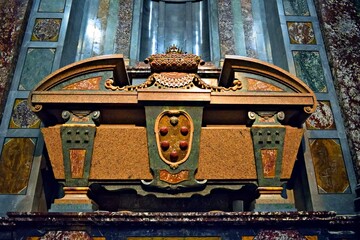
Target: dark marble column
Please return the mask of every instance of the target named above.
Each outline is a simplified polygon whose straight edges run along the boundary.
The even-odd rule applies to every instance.
[[[334,82],[343,116],[348,138],[358,180],[360,175],[360,83],[360,20],[355,9],[354,1],[350,0],[335,1],[331,0],[314,0],[317,10],[331,69],[333,74]]]
[[[2,117],[4,106],[6,103],[7,94],[12,78],[15,69],[17,58],[21,44],[24,32],[26,27],[28,15],[32,5],[33,0],[10,0],[8,1],[0,1],[0,48],[0,120]]]

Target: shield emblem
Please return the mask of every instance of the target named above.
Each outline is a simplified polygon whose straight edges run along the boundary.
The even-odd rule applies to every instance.
[[[194,127],[193,126],[193,122],[189,114],[182,110],[166,110],[161,113],[157,118],[155,124],[155,132],[158,150],[160,156],[162,160],[172,168],[175,169],[181,164],[185,162],[188,158],[190,154],[192,143]]]

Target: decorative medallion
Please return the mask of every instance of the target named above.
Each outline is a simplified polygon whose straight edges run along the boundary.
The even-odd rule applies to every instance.
[[[34,41],[47,41],[54,42],[58,41],[59,34],[61,23],[61,19],[36,19],[35,22],[35,26],[34,26],[32,35],[31,40]]]
[[[290,43],[293,44],[316,44],[316,41],[315,36],[311,22],[287,22],[288,31],[289,33]]]
[[[11,120],[9,124],[9,128],[39,128],[41,122],[39,118],[30,110],[26,99],[16,99],[15,102],[12,115]]]
[[[194,178],[198,167],[200,134],[203,112],[202,106],[171,106],[145,106],[147,137],[150,167],[153,178],[151,181],[142,180],[143,187],[153,191],[177,192],[190,191],[205,187],[206,180],[199,181]]]
[[[159,154],[162,160],[172,168],[176,168],[187,160],[189,156],[191,149],[194,129],[193,122],[189,114],[184,111],[180,110],[168,110],[161,113],[156,120],[155,125],[155,130],[156,138],[158,149]]]

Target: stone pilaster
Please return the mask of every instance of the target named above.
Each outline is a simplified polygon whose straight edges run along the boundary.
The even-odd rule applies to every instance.
[[[17,57],[27,22],[28,14],[31,8],[33,0],[10,0],[8,1],[0,1],[0,33],[0,54],[1,52],[0,61],[0,120],[2,117],[3,110],[6,102],[7,94],[12,78],[14,70],[16,65]]]

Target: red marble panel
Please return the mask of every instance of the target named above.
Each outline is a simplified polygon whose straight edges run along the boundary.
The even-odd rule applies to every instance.
[[[265,178],[274,178],[276,174],[275,170],[276,168],[277,150],[275,149],[261,149],[261,155],[263,167],[263,174]]]
[[[85,160],[86,152],[86,150],[82,149],[71,149],[70,152],[71,171],[71,173],[72,178],[83,178]]]
[[[332,130],[336,129],[334,118],[331,107],[329,101],[319,101],[316,109],[314,113],[307,119],[306,124],[307,129],[312,130]]]

